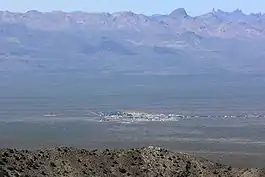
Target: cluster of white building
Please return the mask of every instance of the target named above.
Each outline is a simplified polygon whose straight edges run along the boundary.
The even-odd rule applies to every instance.
[[[139,112],[113,112],[111,113],[105,113],[101,114],[102,116],[102,121],[132,121],[130,122],[139,121],[175,121],[179,120],[184,117],[182,115],[168,114],[170,115],[162,114],[155,114]]]

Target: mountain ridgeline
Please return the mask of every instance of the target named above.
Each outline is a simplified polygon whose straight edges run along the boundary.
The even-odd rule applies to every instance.
[[[66,70],[105,74],[117,73],[122,74],[139,74],[160,75],[234,73],[246,74],[264,74],[264,62],[265,14],[245,14],[239,10],[228,12],[217,10],[195,17],[189,16],[185,10],[180,8],[167,15],[157,15],[148,16],[131,12],[103,13],[96,13],[74,12],[68,13],[59,11],[47,12],[29,11],[25,13],[15,13],[4,11],[0,12],[0,72],[19,71],[51,71]]]

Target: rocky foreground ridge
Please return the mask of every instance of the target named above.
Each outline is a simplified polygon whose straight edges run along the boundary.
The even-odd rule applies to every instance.
[[[0,177],[5,176],[21,176],[25,177],[38,176],[73,176],[77,177],[90,176],[98,177],[105,176],[109,177],[130,176],[136,176],[151,177],[159,176],[189,177],[260,177],[265,176],[264,170],[258,169],[238,169],[208,161],[207,159],[198,158],[182,153],[175,153],[164,149],[151,147],[146,148],[132,149],[108,150],[110,149],[100,150],[88,150],[63,147],[37,150],[33,151],[24,150],[4,149],[0,149]]]

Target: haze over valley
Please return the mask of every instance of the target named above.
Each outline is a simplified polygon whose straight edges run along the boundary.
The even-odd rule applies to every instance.
[[[265,89],[265,14],[259,13],[246,14],[240,10],[229,12],[216,10],[197,16],[190,16],[182,7],[167,14],[157,14],[149,16],[128,11],[112,13],[64,12],[60,11],[44,12],[33,10],[23,13],[0,11],[0,148],[28,148],[51,147],[63,144],[80,148],[124,148],[154,145],[203,156],[215,161],[240,167],[265,167],[264,161]],[[106,121],[100,122],[101,118],[97,113],[105,111],[116,112],[118,118],[121,110],[130,119],[130,111],[143,112],[147,117],[165,114],[186,117],[173,122],[138,122]],[[55,153],[61,158],[61,151],[51,150],[46,153]],[[113,119],[113,114],[105,114],[109,117]],[[70,154],[80,152],[74,149]],[[35,154],[30,152],[23,155]],[[235,174],[242,172],[235,170]]]
[[[196,109],[206,109],[223,111],[223,106],[234,109],[237,113],[247,111],[254,108],[259,111],[263,110],[264,66],[264,36],[265,15],[260,13],[254,14],[245,14],[239,10],[228,12],[217,10],[194,17],[189,16],[184,9],[180,8],[167,15],[157,15],[148,16],[131,12],[103,13],[93,13],[77,12],[67,13],[59,11],[42,13],[34,10],[23,13],[16,13],[5,11],[0,12],[0,68],[2,108],[6,110],[4,105],[13,103],[12,98],[16,97],[21,100],[21,105],[28,106],[28,109],[34,110],[37,105],[33,100],[37,98],[42,110],[41,115],[45,112],[56,111],[56,106],[67,109],[75,105],[74,109],[84,109],[102,107],[123,108],[144,109],[150,107],[162,109],[168,107],[176,111],[196,111]],[[15,109],[17,105],[13,105],[13,111],[20,116],[21,109]]]

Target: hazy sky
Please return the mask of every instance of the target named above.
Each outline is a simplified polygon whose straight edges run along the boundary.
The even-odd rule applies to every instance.
[[[242,10],[247,13],[254,12],[265,12],[265,0],[1,0],[1,5],[0,10],[19,11],[35,10],[44,11],[60,10],[67,11],[76,11],[78,10],[90,12],[103,12],[125,11],[130,10],[139,13],[150,14],[163,13],[168,13],[177,8],[184,7],[190,15],[198,15],[207,12],[211,11],[213,8],[220,9],[227,11],[232,11],[238,8]]]

